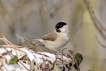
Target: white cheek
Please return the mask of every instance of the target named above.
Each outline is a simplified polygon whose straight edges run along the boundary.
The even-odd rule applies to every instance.
[[[61,32],[66,32],[66,29],[63,29],[62,27]]]
[[[60,29],[61,31],[61,32],[65,33],[69,32],[68,26],[66,26],[68,25],[64,26]]]

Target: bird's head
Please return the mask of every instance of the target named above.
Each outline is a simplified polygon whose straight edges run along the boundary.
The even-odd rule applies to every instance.
[[[56,31],[56,32],[61,33],[68,33],[69,31],[68,25],[64,22],[58,22],[55,27]]]

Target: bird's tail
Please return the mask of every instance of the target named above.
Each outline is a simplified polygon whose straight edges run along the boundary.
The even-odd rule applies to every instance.
[[[36,42],[40,41],[38,40],[40,39],[36,39],[32,38],[31,41]]]
[[[36,42],[42,42],[43,44],[43,40],[41,39],[35,39]]]
[[[43,42],[43,40],[41,39],[32,39],[32,41],[39,45],[44,45]]]

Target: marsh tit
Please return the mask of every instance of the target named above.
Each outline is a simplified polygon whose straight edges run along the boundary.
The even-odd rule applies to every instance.
[[[46,34],[39,39],[35,39],[35,40],[40,42],[44,44],[43,45],[47,48],[51,50],[55,50],[61,48],[67,44],[70,38],[70,32],[68,26],[65,22],[58,22],[56,25],[54,30],[47,34]]]

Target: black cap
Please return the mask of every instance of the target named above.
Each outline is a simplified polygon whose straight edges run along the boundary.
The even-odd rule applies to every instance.
[[[62,32],[58,29],[61,28],[65,25],[68,25],[64,22],[58,22],[55,27],[57,32]]]

